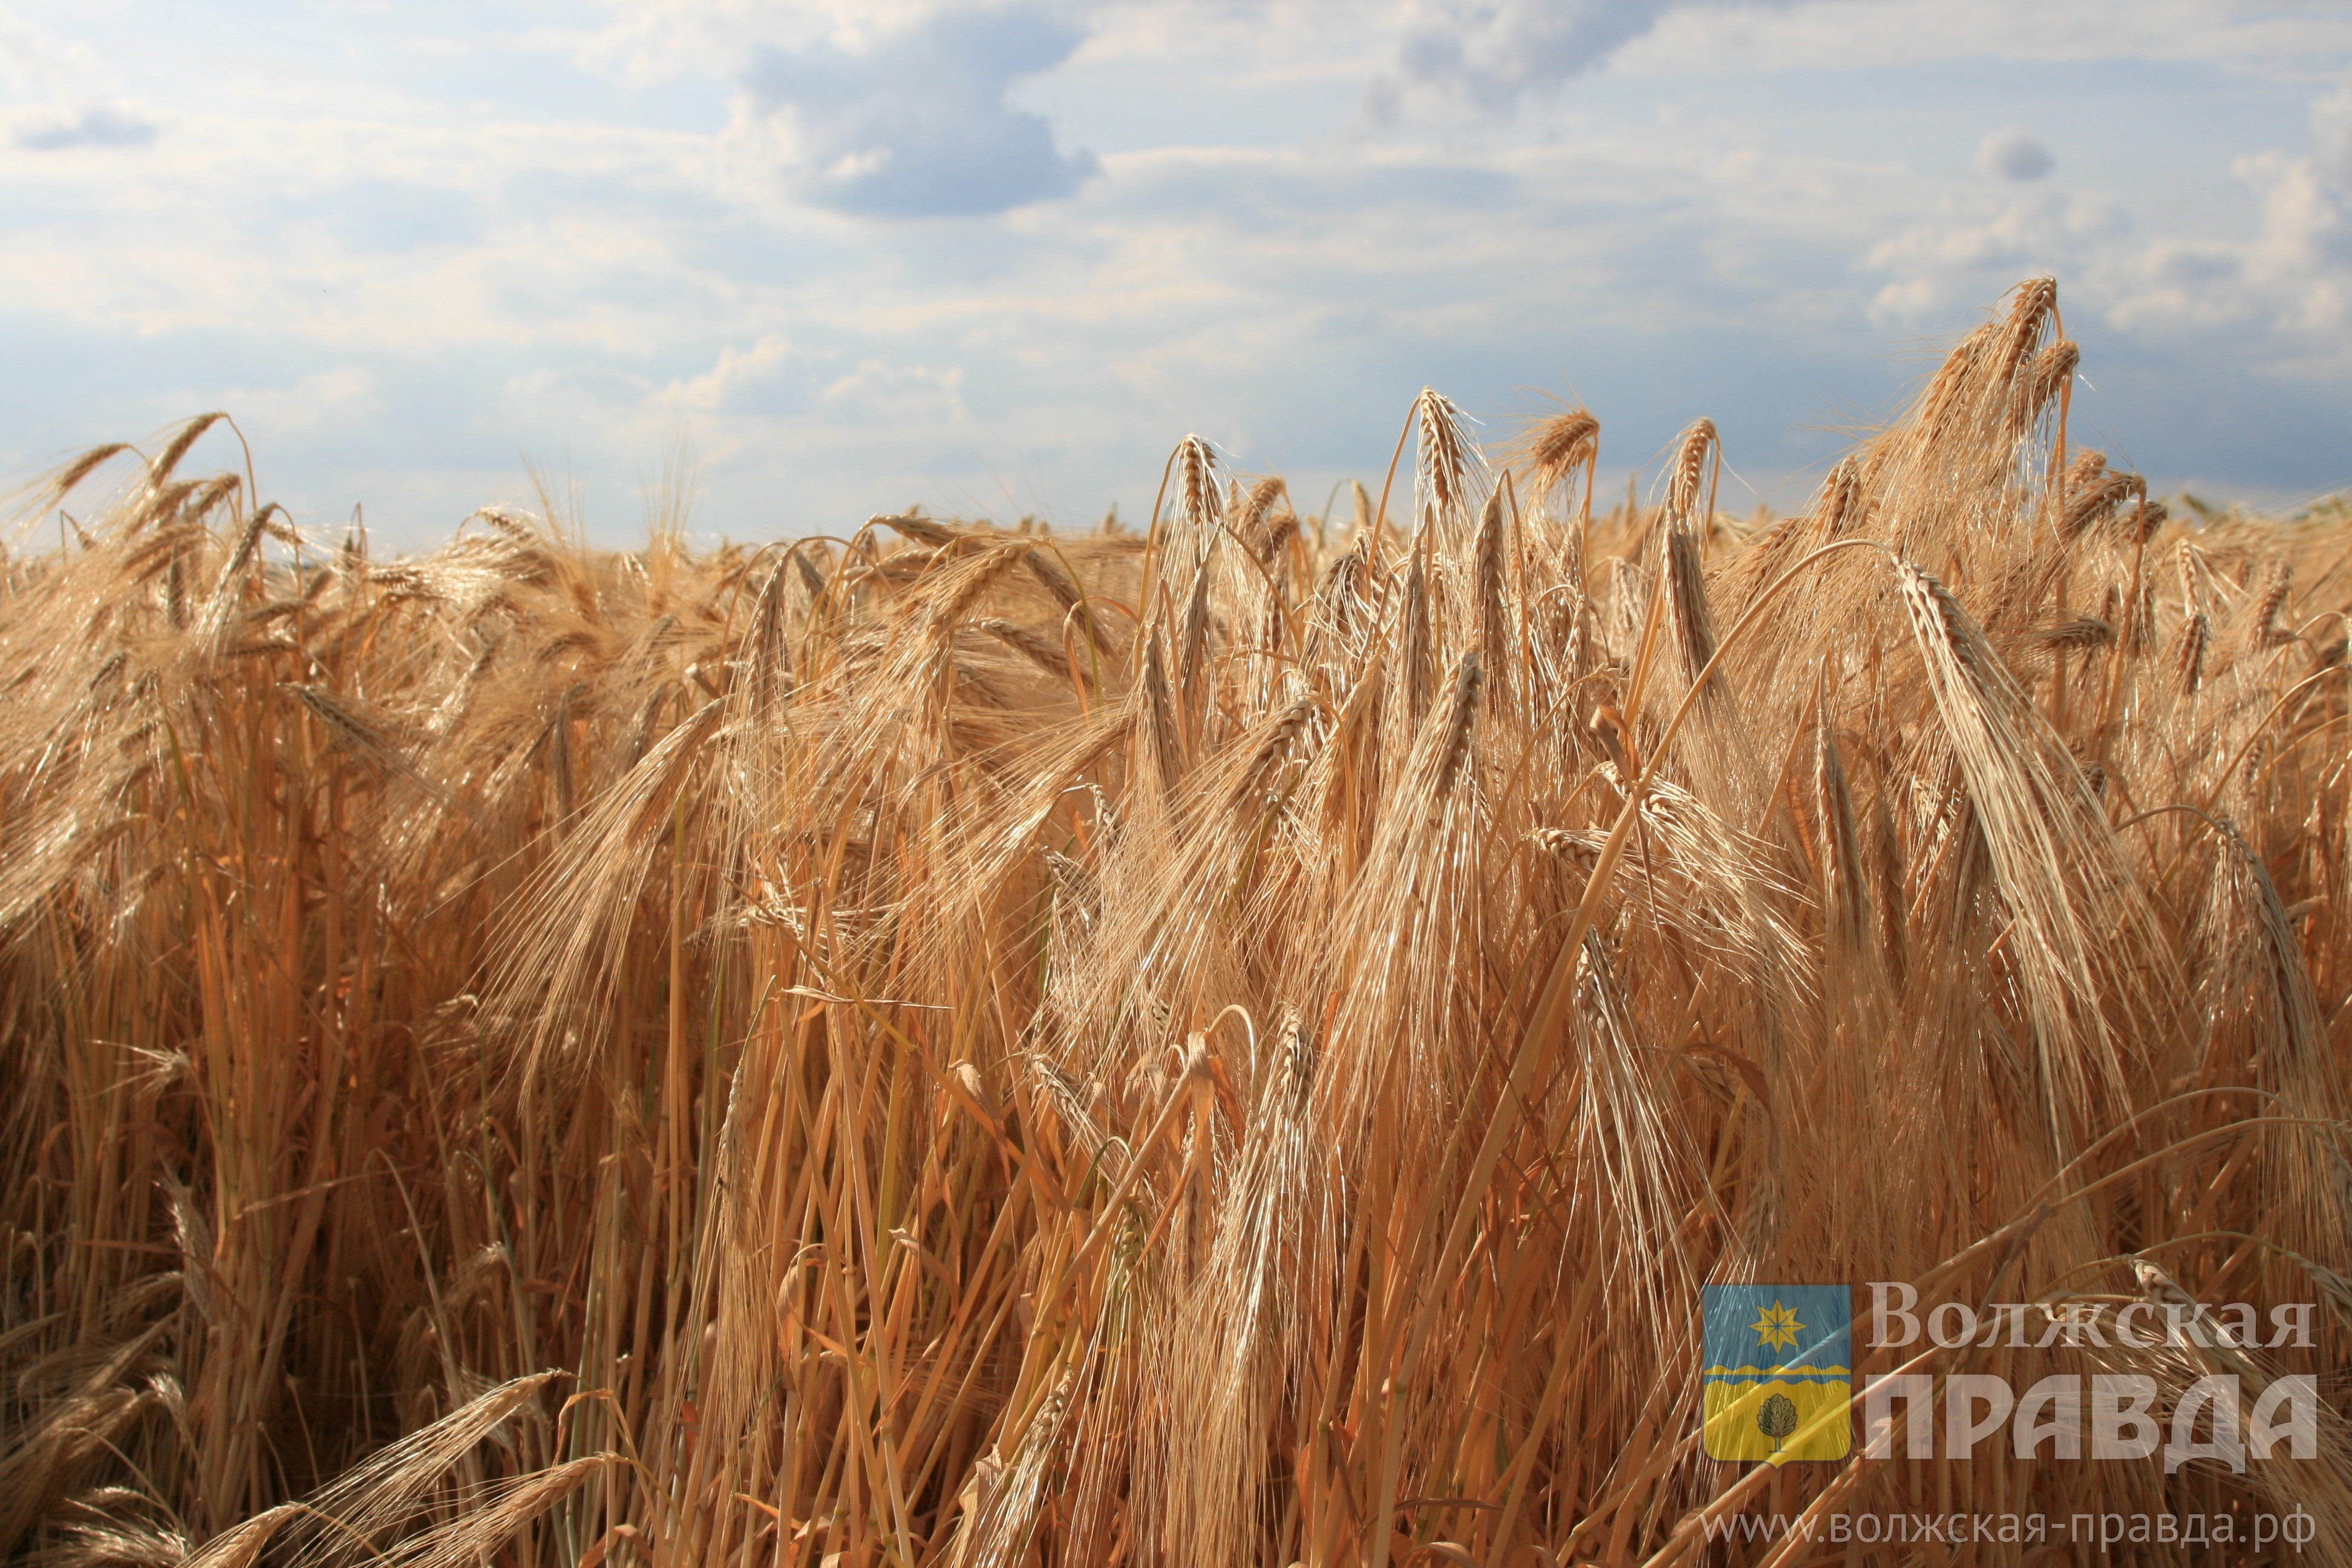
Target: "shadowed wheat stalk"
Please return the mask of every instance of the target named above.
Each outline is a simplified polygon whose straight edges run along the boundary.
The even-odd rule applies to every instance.
[[[2171,526],[2138,480],[2068,445],[2055,288],[2032,281],[1955,350],[1907,413],[1835,466],[1804,511],[1748,529],[1717,510],[1717,432],[1702,419],[1675,446],[1654,506],[1594,507],[1601,426],[1569,409],[1489,456],[1445,397],[1420,396],[1379,500],[1303,519],[1278,480],[1243,484],[1197,437],[1177,447],[1146,535],[878,517],[849,536],[693,552],[667,523],[637,552],[591,552],[538,518],[491,511],[415,559],[313,547],[238,474],[179,477],[214,417],[68,464],[27,516],[73,504],[77,542],[6,560],[0,605],[0,1554],[55,1564],[1213,1564],[1908,1563],[1895,1547],[1706,1540],[1706,1509],[2094,1511],[2305,1506],[2321,1561],[2352,1561],[2352,1457],[2340,1411],[2352,1306],[2345,1056],[2352,989],[2346,516]],[[2249,1378],[2324,1373],[2322,1457],[2220,1468],[1975,1458],[1743,1472],[1699,1453],[1697,1287],[1708,1279],[1908,1280],[1933,1300],[2324,1302],[2315,1347],[2230,1355]],[[2145,1372],[2175,1401],[2211,1358],[2116,1348],[2050,1352],[2059,1370]],[[1928,1372],[2011,1370],[1998,1346],[1930,1353]]]

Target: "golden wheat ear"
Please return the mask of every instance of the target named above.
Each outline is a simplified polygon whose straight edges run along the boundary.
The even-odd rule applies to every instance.
[[[1734,527],[1717,502],[1719,433],[1696,420],[1616,507],[1596,502],[1599,425],[1559,409],[1489,463],[1466,414],[1433,389],[1414,397],[1377,488],[1347,480],[1308,518],[1278,478],[1236,479],[1198,436],[1171,448],[1146,529],[1070,531],[899,512],[761,547],[690,548],[671,487],[636,547],[593,548],[547,486],[537,515],[486,510],[429,552],[312,551],[243,469],[201,471],[235,427],[212,416],[61,466],[0,568],[0,1548],[28,1563],[216,1568],[1124,1563],[1713,1563],[1734,1519],[2063,1517],[2303,1515],[2310,1562],[2352,1562],[2352,1439],[2323,1395],[2351,1356],[2351,817],[2344,807],[2352,509],[2279,523],[2191,500],[2179,519],[2066,430],[2076,362],[2048,280],[2028,280],[1788,517]],[[1853,1376],[2142,1377],[2171,1411],[2209,1376],[2240,1379],[2240,1413],[2314,1388],[2308,1433],[2230,1466],[2009,1458],[1804,1464],[1811,1406],[1740,1415],[1749,1468],[1708,1458],[1704,1281],[1853,1283]],[[2096,1308],[2208,1309],[2234,1336],[2214,1345],[2028,1344],[1942,1326],[1990,1306],[2047,1330]],[[1916,1289],[1927,1340],[1867,1343],[1868,1283]],[[1832,1548],[1873,1565],[1916,1542]]]

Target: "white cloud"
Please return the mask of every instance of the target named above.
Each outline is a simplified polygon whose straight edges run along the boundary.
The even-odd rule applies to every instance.
[[[2319,169],[2329,178],[2343,185],[2352,186],[2352,79],[2347,79],[2331,92],[2315,101],[2311,112],[2314,149]]]
[[[2346,222],[2347,182],[2331,177],[2318,160],[2289,158],[2271,151],[2239,159],[2235,171],[2263,195],[2263,224],[2260,235],[2246,249],[2245,275],[2274,312],[2272,325],[2283,333],[2323,334],[2335,340],[2335,353],[2326,357],[2338,366],[2352,365],[2352,344],[2344,343],[2347,295],[2352,295],[2352,230]]]
[[[671,81],[684,76],[730,77],[752,50],[763,47],[804,49],[826,45],[850,51],[864,51],[879,39],[912,28],[950,8],[972,9],[969,0],[607,0],[612,19],[583,36],[572,36],[570,53],[585,68],[638,86]]]
[[[68,94],[86,86],[96,75],[96,55],[87,45],[60,39],[18,16],[14,7],[0,3],[0,73],[15,89],[47,96]]]
[[[664,407],[711,411],[724,408],[743,387],[772,377],[794,356],[792,342],[780,334],[767,334],[759,338],[747,351],[730,345],[723,347],[712,369],[689,378],[674,380],[655,395],[654,403]]]
[[[373,377],[362,366],[340,365],[302,377],[291,386],[234,387],[217,395],[216,402],[235,414],[250,439],[274,443],[348,427],[379,412],[383,406]]]
[[[1655,27],[1628,41],[1615,62],[1616,69],[1639,76],[1947,67],[1967,61],[2105,63],[2124,60],[2165,62],[2289,75],[2305,72],[2352,49],[2352,12],[2334,0],[2073,0],[2056,6],[2044,0],[1801,0],[1790,5],[1727,3],[1721,8],[1669,0]]]
[[[5,140],[18,150],[36,152],[142,146],[153,141],[158,131],[154,122],[137,104],[107,100],[103,92],[107,75],[95,50],[80,41],[61,38],[26,20],[0,0],[0,85],[37,104],[5,117]]]
[[[823,396],[827,406],[877,420],[905,424],[934,425],[968,423],[970,416],[961,395],[962,374],[961,367],[894,366],[877,359],[866,359],[851,373],[824,386]]]
[[[507,38],[496,0],[478,30],[420,39],[410,75],[394,48],[252,60],[166,15],[146,57],[117,52],[8,111],[68,119],[89,103],[133,102],[167,133],[90,179],[89,158],[0,150],[0,353],[49,368],[38,390],[0,388],[0,467],[154,424],[156,387],[262,414],[264,468],[338,496],[359,439],[381,442],[437,508],[523,448],[625,490],[659,447],[684,434],[710,461],[707,502],[719,527],[824,526],[877,506],[1032,490],[1074,516],[1145,505],[1169,442],[1193,428],[1299,483],[1381,465],[1406,400],[1433,381],[1503,426],[1543,388],[1591,399],[1613,464],[1644,459],[1693,415],[1717,416],[1742,471],[1766,489],[1832,445],[1808,426],[1885,406],[1910,371],[1902,344],[1963,328],[2023,273],[2053,269],[2108,407],[2187,471],[2315,485],[2325,442],[2286,450],[2263,434],[2352,417],[2345,217],[2352,195],[2352,37],[2320,10],[2090,0],[2035,25],[2025,1],[1533,5],[1519,0],[1171,0],[1109,5],[778,5],[751,0],[534,0],[526,16],[564,24]],[[2018,156],[1975,164],[1987,127],[2014,122],[2066,160],[2025,182]],[[1361,134],[1362,94],[1385,74],[1402,96],[1383,134]],[[2243,419],[2178,418],[2165,400],[2193,383]],[[380,6],[337,14],[397,41],[425,24]]]
[[[2194,344],[2205,354],[2305,379],[2352,379],[2352,171],[2343,168],[2339,145],[2344,91],[2314,102],[2310,153],[2273,148],[2237,155],[2228,173],[2254,200],[2255,222],[2217,233],[2168,232],[2156,212],[2135,213],[2111,195],[2048,187],[1989,203],[1957,194],[1870,248],[1871,268],[1892,276],[1873,299],[1873,319],[1890,325],[1917,325],[1940,319],[2025,271],[2058,275],[2071,298],[2089,305],[2107,325],[2148,344]],[[1984,173],[2029,183],[2047,172],[2037,143],[2020,131],[1988,138],[1978,159]]]
[[[37,112],[18,117],[9,130],[10,141],[19,148],[35,152],[54,152],[81,148],[116,149],[144,146],[153,142],[158,132],[155,123],[135,109],[120,105],[93,105],[72,113]]]

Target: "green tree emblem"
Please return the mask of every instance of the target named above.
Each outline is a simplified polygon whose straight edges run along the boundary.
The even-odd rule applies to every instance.
[[[1774,1394],[1765,1400],[1759,1410],[1757,1419],[1759,1429],[1773,1441],[1773,1450],[1776,1454],[1781,1450],[1782,1441],[1796,1431],[1799,1421],[1799,1413],[1793,1402],[1783,1394]]]

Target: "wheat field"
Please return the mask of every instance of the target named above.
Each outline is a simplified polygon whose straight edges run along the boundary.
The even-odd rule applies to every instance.
[[[1063,531],[885,516],[844,534],[694,551],[673,513],[634,552],[590,550],[559,517],[485,510],[430,553],[385,561],[268,507],[250,471],[186,473],[200,418],[152,452],[92,450],[24,500],[0,614],[0,1557],[37,1564],[772,1565],[2012,1563],[2089,1561],[2053,1551],[1717,1541],[1704,1524],[1744,1510],[2306,1509],[2309,1563],[2352,1563],[2347,1039],[2352,1028],[2352,512],[2169,518],[2142,481],[2067,439],[2077,352],[2045,280],[2022,284],[1792,516],[1741,520],[1718,506],[1715,427],[1692,424],[1648,497],[1594,497],[1601,426],[1568,409],[1486,450],[1436,392],[1412,405],[1392,465],[1316,515],[1189,437],[1172,451],[1149,528]],[[1929,1301],[2317,1303],[2315,1345],[2261,1352],[2247,1376],[2319,1375],[2320,1453],[2227,1466],[1973,1458],[1755,1467],[1709,1461],[1699,1445],[1699,1287],[1750,1279],[1911,1281]],[[2112,1347],[2053,1364],[2147,1373],[2175,1400],[2218,1352]],[[1857,1372],[2004,1370],[2011,1348],[1864,1352]]]

